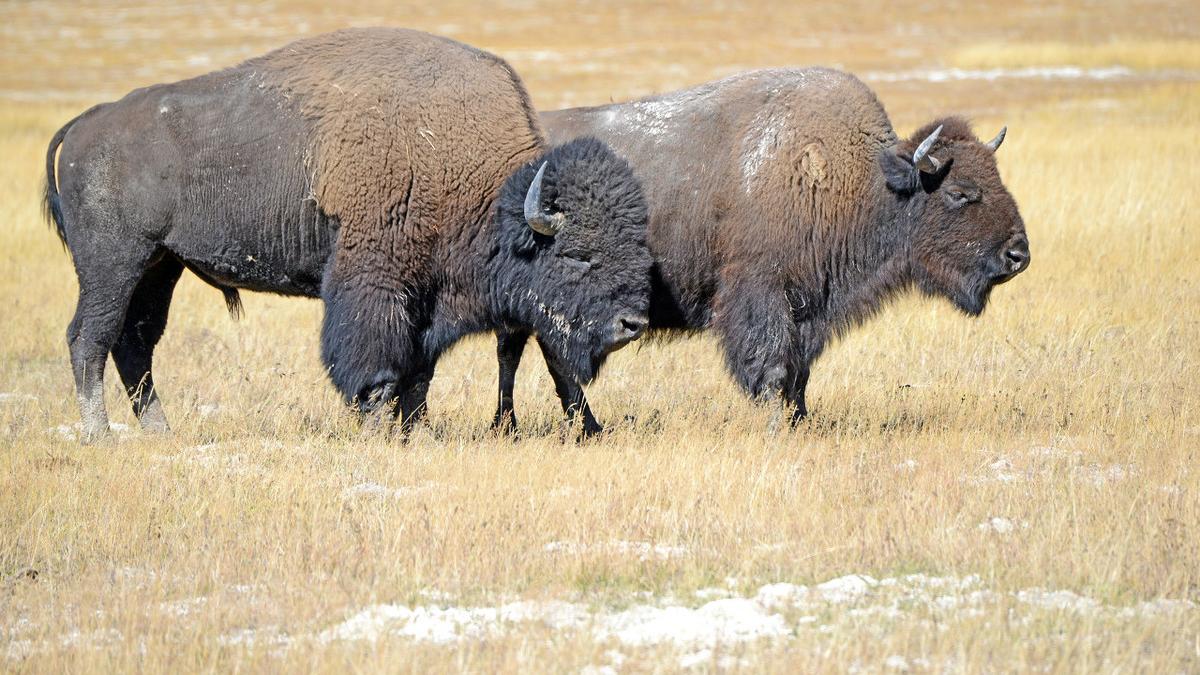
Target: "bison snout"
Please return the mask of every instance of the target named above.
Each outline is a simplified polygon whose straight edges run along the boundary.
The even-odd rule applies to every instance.
[[[646,315],[632,314],[619,315],[614,321],[613,326],[613,343],[619,345],[636,340],[645,332],[648,322]]]
[[[1024,234],[1019,236],[1012,240],[1004,254],[1005,261],[1008,269],[1008,275],[1014,275],[1020,273],[1028,267],[1030,262],[1030,255],[1028,241]]]

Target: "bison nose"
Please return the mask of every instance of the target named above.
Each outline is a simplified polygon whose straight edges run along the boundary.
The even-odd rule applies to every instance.
[[[1027,239],[1022,235],[1015,240],[1005,252],[1004,256],[1008,264],[1010,274],[1016,274],[1022,271],[1028,267],[1030,260],[1030,254]]]
[[[614,332],[613,337],[615,343],[624,343],[635,340],[642,335],[646,328],[648,322],[645,315],[627,314],[617,317],[613,324]]]

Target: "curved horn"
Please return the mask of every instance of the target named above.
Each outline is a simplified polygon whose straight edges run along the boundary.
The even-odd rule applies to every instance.
[[[994,138],[985,145],[994,153],[1001,145],[1005,138],[1007,128],[1005,125]]]
[[[928,154],[929,151],[940,134],[944,126],[939,125],[917,148],[913,156],[913,164],[921,171],[927,173],[936,173],[941,167],[941,163],[935,158]]]
[[[565,219],[562,214],[547,215],[541,209],[541,190],[543,177],[548,163],[543,162],[531,183],[524,201],[524,216],[530,228],[540,234],[553,237],[562,229]]]

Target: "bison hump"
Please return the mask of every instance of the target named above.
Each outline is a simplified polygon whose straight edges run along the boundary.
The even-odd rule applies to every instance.
[[[306,159],[321,210],[341,223],[339,246],[422,259],[437,238],[483,224],[506,177],[539,154],[543,144],[532,106],[519,78],[502,59],[454,41],[408,29],[349,29],[303,40],[260,58],[265,81],[295,101],[315,132]]]

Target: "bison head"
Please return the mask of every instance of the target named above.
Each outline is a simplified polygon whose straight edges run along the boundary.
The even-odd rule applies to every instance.
[[[608,354],[640,336],[647,326],[651,258],[646,241],[648,209],[639,184],[628,164],[597,139],[582,138],[554,148],[536,162],[523,166],[507,181],[498,204],[500,236],[496,253],[498,286],[494,289],[505,321],[535,331],[562,368],[581,384],[592,380]]]
[[[974,316],[983,312],[992,288],[1007,281],[1028,267],[1030,260],[1029,244],[1017,205],[1001,181],[994,155],[1004,138],[1005,128],[988,143],[979,142],[966,122],[955,117],[932,122],[892,150],[883,152],[881,163],[889,189],[916,200],[911,245],[913,273],[917,285],[926,293],[946,296],[963,311]]]

